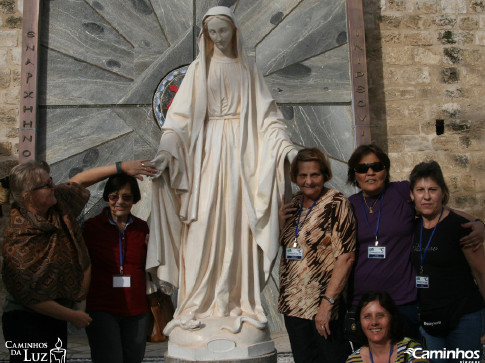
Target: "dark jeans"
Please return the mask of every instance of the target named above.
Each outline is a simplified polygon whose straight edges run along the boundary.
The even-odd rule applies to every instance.
[[[96,363],[137,363],[142,362],[145,352],[147,333],[149,317],[149,313],[133,316],[123,316],[102,312],[93,311],[89,313],[93,321],[86,329],[90,347],[92,360]]]
[[[289,337],[293,356],[295,363],[310,363],[314,362],[323,363],[344,363],[351,353],[350,345],[345,339],[343,333],[343,319],[336,321],[331,321],[330,324],[331,335],[326,339],[322,336],[320,336],[316,328],[314,320],[303,319],[284,315],[285,324]]]
[[[405,336],[421,342],[421,337],[419,332],[418,309],[418,303],[411,303],[409,304],[397,306],[399,312],[405,324]]]
[[[10,362],[39,361],[49,361],[50,357],[50,350],[56,348],[56,342],[59,352],[67,347],[67,322],[49,317],[38,313],[19,310],[13,310],[15,311],[5,312],[2,317],[2,324],[3,332],[7,348],[10,350]],[[58,338],[62,342],[62,346],[58,342]]]

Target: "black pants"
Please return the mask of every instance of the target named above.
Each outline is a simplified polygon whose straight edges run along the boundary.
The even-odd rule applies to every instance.
[[[10,352],[10,362],[39,361],[45,361],[49,362],[51,351],[54,348],[58,354],[62,354],[62,350],[67,348],[67,322],[49,317],[38,313],[19,310],[13,310],[15,311],[5,312],[2,317],[2,325],[6,346]]]
[[[352,352],[349,344],[345,339],[343,335],[343,321],[341,320],[330,322],[331,335],[326,339],[322,336],[320,336],[316,328],[314,320],[303,319],[284,315],[285,325],[289,335],[290,343],[295,363],[344,363],[348,357]]]

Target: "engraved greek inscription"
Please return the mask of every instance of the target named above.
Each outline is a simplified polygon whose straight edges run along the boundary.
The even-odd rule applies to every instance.
[[[26,83],[28,84],[30,78],[34,76],[29,72],[27,72],[26,75]]]
[[[33,96],[34,92],[32,91],[24,91],[24,94],[23,98],[34,98]]]
[[[22,155],[26,158],[30,157],[32,155],[31,151],[27,150],[24,150],[22,153]]]
[[[358,101],[357,105],[360,107],[366,107],[366,102],[362,100],[361,100],[359,101]]]
[[[358,44],[354,44],[354,49],[358,49],[362,51],[363,51],[363,47],[362,46]]]
[[[30,38],[35,38],[36,34],[34,31],[28,31],[27,33],[27,37]]]
[[[367,113],[366,115],[365,113],[363,117],[359,116],[358,116],[360,121],[364,121],[367,117]]]
[[[26,45],[26,51],[31,50],[31,51],[35,51],[35,45],[29,46],[30,45]]]
[[[364,93],[366,92],[366,88],[363,86],[360,85],[356,87],[356,92],[360,93]]]
[[[24,114],[26,111],[30,111],[32,114],[33,110],[33,106],[27,107],[28,106],[24,106],[23,109]]]
[[[355,72],[355,76],[353,77],[357,78],[365,76],[365,72]]]
[[[27,58],[27,62],[26,60],[25,65],[29,65],[30,64],[35,65],[31,62],[30,58]]]
[[[24,135],[23,136],[23,140],[21,141],[26,142],[24,141],[32,142],[33,138],[33,136],[31,135],[28,137]]]
[[[32,128],[33,126],[33,121],[28,121],[24,120],[23,123],[23,128]]]

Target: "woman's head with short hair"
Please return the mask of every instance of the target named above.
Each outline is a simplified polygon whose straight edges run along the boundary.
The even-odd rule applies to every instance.
[[[50,166],[44,161],[28,161],[15,166],[11,171],[9,177],[9,186],[10,192],[14,200],[20,205],[24,206],[26,193],[30,192],[43,183],[42,179],[45,173],[50,174]]]
[[[103,199],[108,202],[110,194],[119,191],[123,187],[128,184],[130,186],[131,192],[133,196],[133,203],[137,203],[141,199],[141,195],[139,187],[136,178],[124,173],[120,173],[122,174],[117,174],[109,177],[104,188],[103,195]]]
[[[297,178],[299,165],[297,164],[300,162],[306,162],[313,161],[318,163],[321,172],[325,182],[328,182],[332,177],[332,173],[331,169],[330,164],[327,157],[324,152],[317,148],[305,148],[300,150],[299,150],[296,156],[292,162],[290,168],[290,177],[292,182],[297,183]]]
[[[440,166],[437,162],[432,160],[428,162],[422,162],[416,165],[411,172],[409,177],[410,183],[410,188],[412,192],[416,184],[419,180],[427,178],[433,179],[438,185],[441,189],[443,194],[442,204],[446,205],[449,200],[449,190],[447,186]]]
[[[367,144],[365,145],[361,145],[355,149],[348,161],[348,176],[347,183],[355,186],[360,187],[357,182],[355,174],[355,169],[364,157],[369,154],[374,154],[379,161],[383,163],[385,167],[386,173],[385,183],[388,184],[390,181],[390,160],[388,156],[381,148],[374,144]]]

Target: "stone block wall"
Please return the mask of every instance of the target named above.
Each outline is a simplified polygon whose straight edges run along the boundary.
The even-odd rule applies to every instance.
[[[0,177],[5,176],[13,165],[15,164],[18,156],[18,117],[20,90],[21,43],[23,0],[0,0],[0,106]]]
[[[6,176],[11,168],[17,164],[18,152],[18,126],[20,90],[21,48],[22,26],[23,0],[0,0],[0,178]],[[0,219],[0,243],[3,239],[3,233],[7,219],[5,216],[8,212],[8,205],[0,205],[1,211],[4,217]]]
[[[481,218],[485,217],[485,14],[485,0],[364,0],[364,5],[370,94],[372,139],[387,150],[391,159],[391,180],[406,180],[413,166],[419,162],[434,159],[440,163],[451,193],[450,206],[461,209]]]

